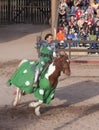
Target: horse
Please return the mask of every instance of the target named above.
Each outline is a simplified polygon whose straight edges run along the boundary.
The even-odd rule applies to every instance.
[[[16,95],[14,101],[13,100],[13,105],[14,107],[17,106],[20,101],[24,91],[26,95],[32,93],[37,98],[37,102],[32,101],[34,102],[29,103],[29,107],[31,107],[35,108],[35,114],[38,116],[40,116],[40,107],[43,103],[48,104],[54,99],[54,94],[58,83],[58,79],[62,72],[68,76],[70,76],[71,72],[70,67],[70,62],[67,54],[65,52],[64,54],[60,53],[58,57],[53,58],[52,64],[51,62],[49,65],[50,66],[45,67],[43,71],[39,77],[38,82],[38,87],[33,87],[33,81],[35,68],[37,64],[37,62],[36,61],[26,60],[22,60],[18,67],[16,71],[8,81],[8,85],[11,86],[12,84],[17,87],[16,91]],[[27,77],[26,75],[27,73]]]

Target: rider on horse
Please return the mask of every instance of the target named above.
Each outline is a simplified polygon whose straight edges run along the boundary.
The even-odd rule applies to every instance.
[[[41,73],[44,69],[46,67],[52,62],[53,57],[56,57],[55,46],[51,43],[53,39],[53,35],[52,34],[47,34],[45,37],[45,41],[41,43],[43,44],[40,43],[42,42],[38,43],[42,45],[40,45],[40,57],[37,65],[35,70],[34,85],[33,86],[37,87],[37,84],[38,78]]]

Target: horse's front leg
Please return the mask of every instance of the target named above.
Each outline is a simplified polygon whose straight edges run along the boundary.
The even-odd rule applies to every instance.
[[[29,105],[29,107],[31,107],[35,108],[35,114],[38,116],[40,116],[40,107],[43,102],[44,101],[39,100],[36,102],[31,102]]]
[[[22,94],[21,95],[21,91],[18,87],[16,90],[16,95],[14,100],[12,104],[14,107],[20,102]]]

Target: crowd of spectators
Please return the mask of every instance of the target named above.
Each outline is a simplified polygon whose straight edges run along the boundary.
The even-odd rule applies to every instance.
[[[60,2],[58,12],[59,15],[58,20],[58,30],[56,35],[56,39],[61,41],[62,43],[65,40],[90,40],[99,41],[99,0],[60,0]],[[96,49],[99,48],[99,47],[98,43],[93,43],[87,44],[89,45],[82,43],[84,44],[72,43],[71,46],[76,47],[80,46],[84,45],[83,46]],[[64,42],[64,46],[66,47],[69,45],[65,43]]]

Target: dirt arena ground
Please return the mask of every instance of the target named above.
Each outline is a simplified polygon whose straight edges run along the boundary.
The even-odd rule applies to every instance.
[[[34,99],[34,95],[27,95],[23,97],[21,103],[15,108],[12,107],[12,102],[14,97],[15,87],[12,86],[11,88],[7,87],[6,83],[10,76],[13,74],[21,60],[25,58],[28,59],[37,59],[37,53],[35,48],[36,36],[39,35],[45,36],[45,33],[50,32],[50,28],[47,26],[40,27],[31,25],[17,25],[13,26],[9,25],[11,26],[1,26],[0,29],[0,130],[99,130],[99,64],[83,64],[79,63],[75,64],[71,64],[71,72],[72,72],[70,77],[66,77],[63,73],[59,79],[59,83],[55,94],[55,99],[48,105],[43,105],[41,109],[41,116],[39,117],[35,116],[34,111],[34,109],[30,108],[28,108],[28,103]],[[97,55],[97,59],[99,60],[98,57]]]

